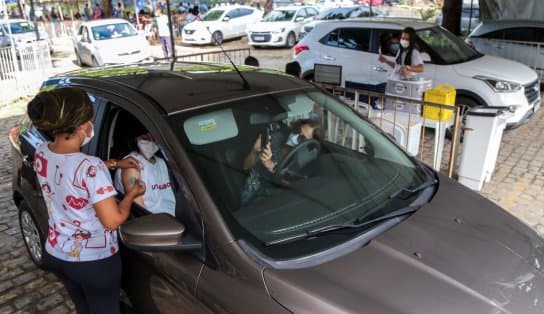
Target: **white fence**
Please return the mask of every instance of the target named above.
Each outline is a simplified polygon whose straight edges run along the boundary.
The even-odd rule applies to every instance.
[[[35,94],[40,87],[43,81],[51,75],[52,69],[52,64],[50,54],[50,48],[47,42],[37,42],[16,51],[10,47],[0,49],[0,105],[8,103],[18,98]]]

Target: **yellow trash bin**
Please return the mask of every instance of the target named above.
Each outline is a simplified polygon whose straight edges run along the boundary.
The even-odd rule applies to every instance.
[[[430,89],[426,90],[424,94],[424,102],[427,102],[445,105],[448,106],[452,106],[452,109],[441,107],[434,106],[430,105],[424,105],[423,112],[423,117],[427,119],[442,121],[446,121],[452,119],[454,110],[455,103],[456,91],[453,85],[447,84],[442,84]]]

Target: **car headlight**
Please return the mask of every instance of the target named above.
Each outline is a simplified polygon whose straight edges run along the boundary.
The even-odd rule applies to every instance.
[[[496,92],[513,92],[517,91],[521,89],[521,84],[516,83],[508,81],[498,79],[482,76],[476,76],[473,78],[484,81],[486,83]]]
[[[279,34],[284,32],[285,30],[285,28],[280,29],[282,30],[275,30],[270,33],[276,34]]]

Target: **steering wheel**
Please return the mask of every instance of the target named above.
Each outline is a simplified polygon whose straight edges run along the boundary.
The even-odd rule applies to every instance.
[[[276,182],[281,182],[282,178],[287,174],[291,174],[296,173],[292,170],[299,170],[317,158],[321,149],[321,145],[318,141],[314,139],[310,139],[299,144],[291,149],[287,154],[278,164],[275,171],[273,180]]]

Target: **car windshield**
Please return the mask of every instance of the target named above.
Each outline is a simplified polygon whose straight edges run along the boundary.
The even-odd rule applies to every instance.
[[[34,24],[24,21],[26,22],[14,22],[10,23],[11,33],[14,34],[25,33],[30,32],[34,32],[35,30]]]
[[[433,61],[435,60],[440,64],[455,64],[464,62],[478,58],[482,56],[477,51],[465,44],[465,42],[450,32],[438,26],[430,28],[416,31],[416,33],[426,46],[424,50],[428,51],[434,55]],[[436,60],[437,57],[440,60]]]
[[[91,28],[94,40],[106,40],[125,37],[136,36],[137,34],[136,30],[128,23],[117,23],[113,24],[109,24],[105,25],[95,26]]]
[[[275,11],[271,11],[268,15],[263,18],[263,21],[268,22],[270,22],[291,21],[296,12],[296,10],[273,10]]]
[[[212,10],[210,11],[202,17],[202,21],[213,21],[217,20],[222,16],[225,11],[221,10]]]
[[[343,19],[347,18],[350,14],[356,10],[358,9],[356,8],[330,8],[332,9],[327,9],[321,12],[316,18],[318,20],[328,20],[339,19]]]
[[[391,197],[400,189],[419,186],[429,178],[419,166],[372,125],[335,98],[313,88],[291,92],[285,92],[239,100],[215,106],[171,115],[169,122],[177,134],[234,236],[238,240],[247,240],[270,256],[289,258],[329,248],[366,231],[368,227],[350,230],[339,235],[311,240],[269,247],[268,243],[320,227],[353,222],[364,216],[364,222],[409,206],[419,194],[409,198]],[[268,161],[258,142],[267,136],[272,157]]]

